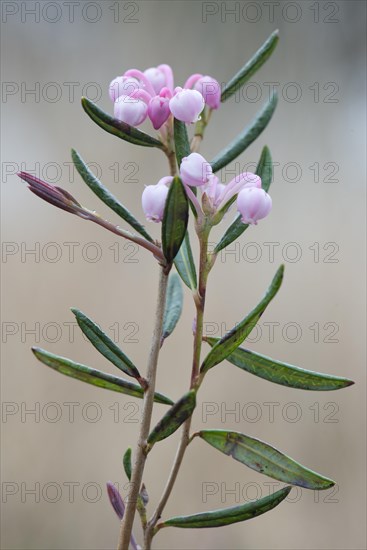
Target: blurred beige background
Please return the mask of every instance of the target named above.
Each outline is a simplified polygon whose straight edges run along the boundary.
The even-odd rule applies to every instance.
[[[142,185],[154,183],[168,171],[160,152],[134,147],[102,132],[82,111],[79,98],[84,93],[112,112],[106,89],[111,79],[131,67],[144,69],[164,62],[173,65],[177,85],[196,71],[227,81],[277,27],[282,38],[275,53],[238,98],[230,100],[213,117],[201,151],[209,160],[241,130],[266,100],[272,82],[281,95],[274,119],[261,137],[229,168],[238,171],[258,160],[263,144],[269,144],[276,164],[272,193],[274,208],[269,218],[247,232],[230,254],[220,256],[208,288],[207,331],[218,336],[238,321],[259,299],[281,261],[286,263],[284,286],[252,337],[251,348],[309,369],[351,377],[357,384],[340,392],[305,392],[275,386],[224,363],[211,371],[201,393],[193,427],[231,428],[266,440],[309,467],[338,481],[337,490],[317,494],[293,491],[291,500],[258,519],[215,530],[163,530],[155,540],[155,549],[365,549],[365,319],[364,315],[365,247],[365,3],[360,1],[312,2],[107,2],[2,2],[2,48],[3,110],[2,191],[3,284],[2,293],[2,549],[108,549],[116,547],[119,524],[106,498],[104,484],[108,479],[119,483],[123,495],[127,490],[121,460],[126,447],[135,444],[141,402],[103,391],[51,372],[35,360],[30,351],[31,344],[117,374],[78,333],[69,306],[76,306],[98,321],[144,372],[153,322],[157,269],[151,257],[100,229],[41,202],[13,175],[20,169],[31,171],[69,190],[84,204],[116,220],[70,169],[70,147],[75,147],[88,162],[95,162],[104,183],[140,218]],[[271,480],[242,466],[196,440],[189,450],[164,517],[230,506],[268,494]],[[188,385],[191,356],[191,326],[194,308],[187,288],[181,322],[162,350],[157,388],[177,399]],[[155,447],[144,476],[153,507],[160,494],[173,458],[179,434]],[[163,414],[164,406],[156,406],[155,420]],[[222,174],[224,182],[234,176]],[[157,236],[159,227],[149,227]],[[220,237],[223,226],[212,237]]]

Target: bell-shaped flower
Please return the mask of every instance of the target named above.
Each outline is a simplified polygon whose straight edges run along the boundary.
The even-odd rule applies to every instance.
[[[149,94],[142,89],[138,89],[129,95],[123,95],[116,99],[114,106],[114,117],[132,126],[138,126],[145,120],[148,114],[148,104],[150,100]]]
[[[127,95],[128,96],[132,94],[132,93],[140,88],[140,85],[137,79],[131,77],[119,76],[112,80],[109,86],[109,95],[112,101],[115,102],[117,98],[123,95]]]
[[[257,224],[258,220],[265,218],[269,213],[272,207],[272,199],[264,190],[257,187],[244,187],[239,193],[237,199],[237,209],[241,216],[241,221],[246,224]]]
[[[212,170],[211,165],[207,162],[203,156],[195,152],[183,158],[180,167],[180,174],[183,182],[187,185],[196,187],[197,186],[202,186],[208,183],[209,179],[212,174]]]
[[[156,94],[159,94],[161,89],[166,86],[166,82],[165,75],[161,70],[155,67],[147,68],[144,72],[145,75],[149,80],[153,87]]]
[[[145,187],[142,196],[142,207],[146,217],[150,221],[157,222],[161,222],[163,218],[164,210],[168,192],[168,187],[172,181],[173,177],[168,176],[163,178],[155,185],[149,185]]]
[[[221,90],[220,85],[215,79],[209,76],[203,76],[198,79],[194,86],[194,89],[200,92],[203,97],[205,102],[210,108],[214,109],[218,109],[220,105],[221,94]]]
[[[203,96],[196,90],[183,89],[178,87],[176,87],[172,98],[169,103],[170,110],[174,117],[182,122],[189,123],[198,122],[200,114],[204,108],[205,104]]]

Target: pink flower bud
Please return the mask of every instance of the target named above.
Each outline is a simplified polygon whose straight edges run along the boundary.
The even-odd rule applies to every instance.
[[[163,178],[155,185],[146,186],[142,195],[142,207],[146,217],[150,221],[157,222],[161,222],[163,218],[165,204],[168,193],[168,186],[171,182],[173,178],[169,176]]]
[[[257,187],[244,187],[239,193],[237,199],[237,208],[242,217],[242,222],[246,224],[257,224],[257,221],[266,217],[269,213],[272,207],[272,199],[264,190]]]
[[[130,77],[120,76],[112,80],[109,86],[109,96],[113,102],[122,95],[131,95],[135,91],[140,88],[139,82],[134,78]]]
[[[205,104],[203,96],[196,90],[192,90],[177,88],[175,90],[175,94],[169,102],[169,106],[172,113],[175,118],[186,123],[198,122],[200,114],[204,108]]]
[[[153,125],[154,129],[158,130],[164,124],[171,114],[169,106],[169,98],[157,95],[150,100],[148,107],[148,115]]]
[[[146,76],[152,85],[156,94],[159,94],[162,88],[166,86],[167,86],[166,79],[166,77],[164,73],[160,68],[152,67],[144,71],[145,76]]]
[[[180,167],[180,174],[183,181],[186,185],[193,186],[202,186],[206,184],[209,180],[209,178],[212,174],[212,169],[210,164],[200,154],[196,153],[192,153],[188,156],[183,158]]]
[[[213,78],[209,76],[203,76],[197,80],[194,86],[194,89],[200,92],[203,97],[205,102],[210,108],[214,109],[218,109],[220,104],[221,95],[221,91],[220,84]]]
[[[132,126],[137,126],[141,124],[146,119],[148,112],[148,107],[145,101],[142,100],[135,97],[124,95],[119,96],[114,103],[114,114],[115,118]]]
[[[248,172],[246,172],[239,175],[234,178],[225,186],[225,190],[223,194],[222,199],[224,203],[228,202],[232,197],[240,192],[243,188],[247,188],[252,187],[261,188],[261,178],[255,174]]]

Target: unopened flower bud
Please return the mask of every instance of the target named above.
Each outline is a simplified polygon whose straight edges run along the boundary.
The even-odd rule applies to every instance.
[[[239,193],[237,199],[237,208],[241,216],[242,222],[246,224],[257,224],[257,221],[266,217],[269,213],[272,207],[272,199],[264,190],[256,187],[244,187]]]
[[[158,130],[167,120],[171,114],[169,106],[169,98],[157,95],[150,100],[148,107],[148,115],[153,125],[154,129]]]
[[[189,123],[198,122],[200,114],[204,108],[205,104],[203,96],[196,90],[176,88],[175,90],[175,94],[170,101],[169,106],[174,117],[182,122]]]
[[[132,126],[137,126],[141,124],[146,118],[148,114],[148,106],[146,102],[136,97],[124,95],[119,96],[114,103],[114,114],[115,118]]]
[[[186,185],[193,186],[202,186],[206,184],[212,174],[212,169],[210,164],[205,160],[203,156],[198,153],[192,153],[188,156],[183,158],[180,167],[180,174],[183,181]]]
[[[143,192],[142,197],[142,207],[146,217],[150,221],[157,222],[161,222],[163,218],[164,211],[165,205],[168,193],[168,184],[172,182],[173,177],[167,176],[169,177],[162,178],[156,185],[152,185],[146,186]]]
[[[221,94],[221,90],[220,85],[217,80],[209,76],[203,76],[198,79],[194,86],[194,89],[200,92],[203,97],[205,102],[210,108],[214,109],[218,109],[220,104]]]
[[[112,482],[107,482],[107,490],[110,502],[120,520],[123,518],[125,510],[125,505],[121,496],[119,492],[115,486]]]

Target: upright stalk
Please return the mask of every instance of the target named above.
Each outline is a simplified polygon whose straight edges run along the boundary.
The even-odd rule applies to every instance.
[[[197,385],[199,375],[203,328],[205,301],[207,279],[210,269],[210,264],[208,261],[208,238],[210,229],[205,226],[198,230],[200,242],[200,255],[199,278],[199,283],[197,292],[195,296],[196,312],[196,328],[194,341],[192,371],[191,376],[190,389],[195,388]],[[153,537],[155,533],[155,527],[160,518],[171,493],[174,485],[188,445],[190,441],[190,435],[191,417],[184,422],[181,438],[172,467],[170,474],[160,500],[155,511],[146,528],[144,546],[145,550],[150,550]]]
[[[138,497],[141,485],[146,458],[146,441],[149,434],[153,407],[154,399],[156,374],[161,340],[164,310],[165,306],[168,275],[162,266],[160,272],[158,294],[156,310],[155,324],[150,351],[146,377],[148,385],[144,395],[143,403],[142,420],[137,446],[135,452],[135,457],[131,480],[131,489],[127,501],[124,516],[121,525],[119,540],[118,545],[118,550],[128,550],[132,531]]]

